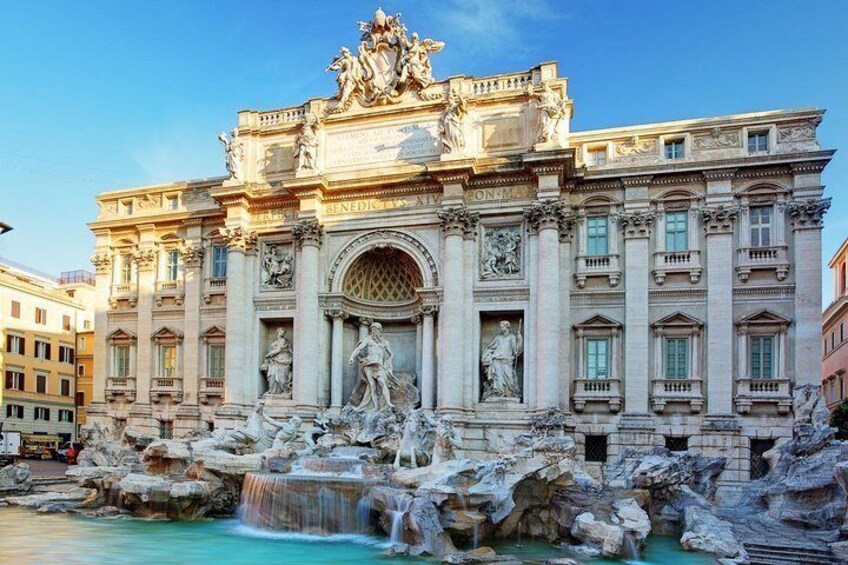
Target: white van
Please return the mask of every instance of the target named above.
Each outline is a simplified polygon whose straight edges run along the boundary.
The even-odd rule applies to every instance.
[[[13,464],[16,458],[19,457],[22,442],[21,433],[16,431],[4,431],[0,430],[0,467],[10,464]]]

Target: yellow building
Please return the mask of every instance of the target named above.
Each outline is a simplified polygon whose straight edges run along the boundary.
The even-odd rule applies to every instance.
[[[90,329],[86,330],[78,331],[76,341],[76,400],[77,416],[76,421],[78,432],[81,425],[86,424],[86,405],[91,402],[93,395],[93,357],[94,331]]]
[[[65,273],[58,279],[25,268],[5,260],[0,260],[0,362],[3,380],[0,396],[0,421],[6,431],[19,431],[25,434],[56,435],[66,441],[76,437],[76,411],[75,406],[76,376],[75,359],[78,333],[92,332],[94,316],[91,305],[94,293],[93,275],[84,271]]]

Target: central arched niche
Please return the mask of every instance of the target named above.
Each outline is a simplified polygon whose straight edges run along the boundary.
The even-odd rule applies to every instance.
[[[424,278],[418,263],[406,251],[392,245],[374,245],[356,256],[345,271],[341,283],[345,307],[352,315],[344,327],[344,354],[346,360],[360,339],[359,319],[365,318],[382,323],[384,337],[389,341],[393,354],[394,373],[408,373],[414,375],[414,383],[421,376],[417,374],[419,350],[416,327],[411,319],[422,301],[418,291],[424,286]],[[343,396],[346,400],[359,379],[358,368],[345,363]]]

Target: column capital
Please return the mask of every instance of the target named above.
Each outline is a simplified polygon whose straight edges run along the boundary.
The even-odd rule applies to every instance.
[[[788,203],[788,210],[794,231],[821,229],[823,224],[823,217],[827,212],[831,205],[831,198],[812,198],[801,200],[793,200]]]
[[[349,318],[349,313],[341,308],[329,308],[325,310],[326,316],[331,319],[335,320],[337,319],[343,321]]]
[[[157,254],[156,250],[151,248],[137,250],[133,255],[133,260],[136,264],[139,271],[151,270],[155,265]]]
[[[200,267],[202,264],[204,253],[202,246],[198,245],[185,244],[180,247],[179,251],[183,262],[186,267]]]
[[[441,228],[445,236],[457,235],[461,235],[466,238],[470,238],[474,235],[479,219],[479,214],[469,211],[465,205],[461,205],[442,209],[437,215],[440,220]]]
[[[719,205],[714,207],[704,207],[702,210],[702,217],[704,225],[704,230],[706,235],[721,234],[730,234],[733,230],[733,225],[739,214],[739,206],[729,206]]]
[[[548,200],[536,201],[532,203],[530,207],[524,211],[524,216],[533,231],[540,231],[544,229],[557,229],[562,240],[570,237],[575,222],[576,216],[568,212],[566,208],[565,203],[557,199],[550,199]]]
[[[360,315],[359,319],[359,323],[361,326],[370,327],[373,323],[374,322],[373,318],[365,317]]]
[[[618,214],[616,220],[619,226],[623,231],[625,238],[645,238],[650,236],[655,216],[655,212],[650,209],[645,211],[638,211]]]
[[[292,227],[292,233],[298,248],[301,248],[306,245],[309,246],[320,247],[323,233],[323,228],[320,224],[317,219],[303,219]]]
[[[423,318],[421,314],[417,312],[410,316],[410,320],[414,325],[419,326],[423,323]]]
[[[256,232],[249,231],[240,226],[229,228],[219,228],[219,233],[224,240],[225,245],[232,251],[239,251],[243,253],[248,253],[254,250],[258,239]]]
[[[97,275],[109,274],[112,264],[112,256],[108,253],[96,253],[89,258],[95,269]]]
[[[418,314],[419,314],[423,317],[429,316],[433,317],[437,315],[439,309],[438,305],[434,304],[426,304],[421,306],[418,310]]]

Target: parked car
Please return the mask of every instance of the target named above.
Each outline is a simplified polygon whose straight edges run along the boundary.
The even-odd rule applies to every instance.
[[[79,453],[83,448],[82,443],[70,442],[65,442],[56,452],[56,458],[61,462],[71,465],[76,465],[76,459]]]

